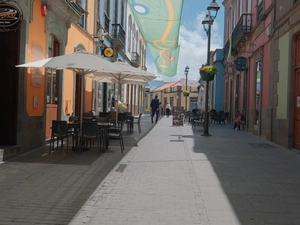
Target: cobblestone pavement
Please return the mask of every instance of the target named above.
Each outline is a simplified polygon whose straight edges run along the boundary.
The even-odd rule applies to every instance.
[[[142,133],[138,134],[137,129],[131,134],[125,133],[125,154],[121,153],[117,142],[112,143],[107,152],[100,154],[95,149],[79,154],[73,151],[67,155],[65,150],[56,151],[48,155],[48,146],[34,150],[5,162],[0,165],[0,224],[32,224],[111,225],[131,225],[140,224],[187,225],[192,224],[215,225],[281,225],[300,224],[300,155],[244,131],[234,131],[230,125],[210,124],[209,129],[211,136],[207,137],[201,136],[203,129],[199,126],[193,131],[187,123],[179,127],[172,126],[172,117],[161,119],[156,125],[151,124],[149,114],[142,117]]]
[[[180,225],[184,224],[231,225],[246,225],[251,224],[276,225],[300,224],[300,156],[296,153],[278,146],[253,135],[242,131],[234,131],[230,125],[210,125],[210,137],[201,136],[203,130],[198,126],[194,133],[190,126],[186,124],[182,127],[171,127],[171,118],[163,118],[139,144],[130,151],[110,173],[70,223],[71,225],[88,224],[92,225],[101,224],[149,224]]]

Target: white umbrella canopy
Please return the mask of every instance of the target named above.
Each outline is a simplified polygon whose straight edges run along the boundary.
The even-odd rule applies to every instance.
[[[96,73],[101,74],[104,76],[108,76],[114,73],[120,73],[123,71],[112,63],[86,51],[78,51],[73,53],[45,59],[19,65],[16,65],[16,67],[37,67],[42,68],[40,67],[50,68],[56,70],[62,70],[66,69],[71,70],[75,72],[81,76],[82,80],[82,84],[81,91],[82,89],[81,98],[81,110],[80,123],[82,127],[83,113],[83,94],[85,89],[84,85],[85,77],[88,74],[98,72]]]
[[[122,83],[120,84],[129,84],[145,86],[149,86],[148,82],[144,80],[138,79],[133,79],[125,78],[121,80]],[[96,81],[100,82],[113,83],[117,83],[118,85],[118,81],[113,78],[109,76],[103,77],[96,77],[92,74],[87,76],[87,77],[91,78]]]
[[[151,81],[157,77],[153,74],[148,72],[134,67],[130,65],[123,62],[116,62],[111,64],[115,65],[120,71],[116,71],[113,73],[108,73],[110,74],[100,72],[96,72],[90,75],[91,79],[97,80],[101,82],[107,82],[114,83],[118,84],[118,90],[120,90],[121,84],[129,83],[148,86],[148,84],[143,82]],[[118,93],[116,101],[120,101],[120,93]],[[118,111],[118,104],[116,110]],[[118,120],[118,116],[116,120],[117,122]]]
[[[16,65],[16,67],[44,67],[51,68],[57,70],[61,70],[68,69],[74,71],[80,75],[84,75],[98,71],[104,75],[110,73],[118,73],[122,72],[121,68],[116,67],[114,64],[95,55],[85,51],[78,51],[73,53],[59,56],[45,59],[19,65]]]
[[[122,71],[123,72],[119,75],[128,78],[135,79],[139,79],[149,81],[154,79],[157,77],[153,74],[148,72],[132,66],[126,63],[122,62],[115,62],[114,64],[118,66]]]

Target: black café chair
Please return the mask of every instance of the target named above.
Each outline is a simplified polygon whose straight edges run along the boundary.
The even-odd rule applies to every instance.
[[[69,132],[68,125],[67,126],[67,121],[63,121],[53,120],[51,130],[52,128],[51,135],[50,144],[49,153],[51,153],[51,147],[52,145],[52,150],[54,149],[54,145],[55,137],[57,140],[57,150],[58,148],[58,144],[60,138],[61,140],[61,145],[63,148],[63,139],[66,138],[67,140],[67,155],[68,153],[68,137],[72,136],[74,139],[74,134]]]
[[[124,112],[125,116],[126,120],[125,118],[125,122],[127,125],[127,132],[131,133],[133,131],[133,127],[134,117],[131,112]]]
[[[142,113],[140,113],[139,116],[134,118],[134,122],[132,123],[137,124],[139,133],[141,133],[141,124],[140,124]]]
[[[109,142],[107,134],[108,134],[108,132],[110,121],[110,116],[105,116],[107,117],[101,116],[103,117],[97,117],[95,118],[97,123],[99,123],[97,122],[102,123],[106,125],[100,125],[98,124],[98,131],[101,138],[102,136],[103,145],[103,149],[107,149],[108,147]]]
[[[101,140],[100,135],[98,130],[98,126],[97,122],[86,122],[84,121],[82,125],[82,132],[80,142],[80,147],[86,148],[89,141],[90,144],[89,145],[91,148],[91,144],[93,140],[97,140],[97,141],[99,152],[101,151]]]
[[[120,141],[121,152],[123,153],[124,149],[123,135],[122,134],[125,122],[126,121],[122,121],[120,129],[114,129],[112,130],[110,129],[108,134],[107,135],[109,139],[118,140]]]

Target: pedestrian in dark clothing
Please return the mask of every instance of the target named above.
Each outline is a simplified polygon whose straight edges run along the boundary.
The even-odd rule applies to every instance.
[[[153,98],[150,105],[151,109],[151,121],[153,124],[153,118],[156,113],[156,122],[157,124],[159,113],[160,107],[160,103],[157,95],[155,95],[155,98]]]

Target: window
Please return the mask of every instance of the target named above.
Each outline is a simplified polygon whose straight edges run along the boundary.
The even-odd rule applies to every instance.
[[[257,0],[257,7],[256,5],[257,9],[256,8],[257,12],[257,18],[256,18],[258,22],[263,16],[264,14],[264,7],[263,0]]]
[[[110,17],[110,0],[105,0],[104,3],[105,1],[104,5],[105,3],[105,11],[107,16]]]
[[[198,107],[197,102],[197,98],[190,98],[190,109],[197,109]]]
[[[115,19],[114,17],[115,24],[118,24],[118,0],[116,0],[115,5]]]
[[[122,1],[121,4],[121,24],[123,28],[125,27],[124,24],[124,1]]]
[[[80,5],[80,6],[82,10],[83,15],[81,17],[78,23],[83,29],[86,29],[87,25],[87,0],[77,0],[77,4]]]
[[[174,105],[174,97],[170,97],[170,103],[172,109]]]
[[[58,102],[59,80],[59,75],[60,71],[57,70],[52,72],[47,70],[47,104],[57,104]],[[52,35],[51,34],[48,38],[48,44],[49,42],[48,51],[48,55],[49,59],[51,57],[59,56],[60,48],[59,50],[60,47],[59,43],[56,37]]]
[[[252,0],[247,0],[247,7],[246,12],[252,12],[252,6],[251,8],[252,4]]]
[[[241,15],[242,15],[243,11],[243,0],[240,0],[239,2],[238,15],[239,19]]]

